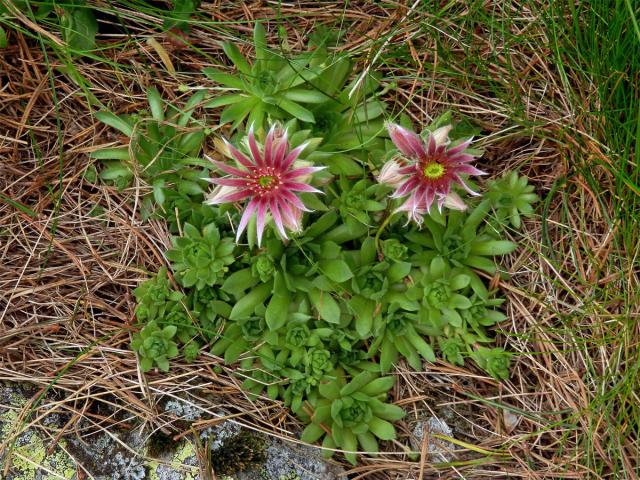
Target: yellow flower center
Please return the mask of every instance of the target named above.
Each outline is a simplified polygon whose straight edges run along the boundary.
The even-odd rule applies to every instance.
[[[274,177],[272,176],[267,175],[259,177],[258,182],[259,185],[264,188],[270,187],[274,182]]]
[[[427,179],[434,180],[441,178],[445,172],[445,168],[442,164],[435,162],[430,162],[424,167],[423,172],[424,175]]]

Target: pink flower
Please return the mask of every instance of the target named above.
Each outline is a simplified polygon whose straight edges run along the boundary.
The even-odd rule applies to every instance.
[[[396,187],[405,180],[405,175],[398,173],[402,166],[398,161],[392,159],[384,164],[377,178],[378,182],[386,184],[391,186]]]
[[[389,124],[388,129],[391,139],[405,158],[407,163],[397,168],[397,160],[390,160],[381,171],[393,172],[383,177],[382,172],[378,180],[384,181],[388,178],[394,182],[385,182],[396,188],[391,198],[408,198],[396,211],[405,211],[410,219],[421,225],[423,215],[427,215],[435,200],[440,211],[443,206],[462,210],[466,207],[460,197],[452,191],[452,186],[458,184],[473,195],[479,195],[467,186],[460,175],[482,175],[486,173],[470,165],[475,156],[463,152],[470,146],[470,139],[454,147],[448,148],[448,134],[451,126],[442,127],[431,133],[426,143],[416,134],[396,124]],[[402,176],[401,181],[397,176]]]
[[[290,151],[286,130],[282,131],[274,125],[268,132],[262,149],[258,146],[252,127],[249,131],[247,139],[250,155],[245,155],[232,145],[226,142],[230,155],[238,162],[238,166],[231,166],[219,161],[211,160],[219,169],[229,175],[225,177],[208,179],[217,186],[205,203],[214,204],[231,203],[247,201],[237,229],[236,243],[244,231],[252,215],[257,215],[257,241],[261,244],[267,213],[271,215],[277,229],[283,238],[288,239],[285,228],[292,231],[299,231],[301,227],[302,211],[309,211],[295,193],[302,192],[322,193],[306,183],[310,179],[310,175],[326,167],[298,166],[294,164],[307,144],[302,144]]]

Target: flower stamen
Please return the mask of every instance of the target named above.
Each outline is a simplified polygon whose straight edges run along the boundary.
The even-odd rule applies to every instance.
[[[229,154],[237,160],[238,166],[232,166],[213,160],[214,165],[229,176],[213,178],[209,180],[218,186],[206,203],[214,205],[247,201],[238,226],[236,236],[236,242],[247,227],[252,216],[256,217],[257,244],[261,244],[267,214],[271,215],[277,230],[282,238],[287,239],[286,229],[296,232],[301,230],[302,211],[308,211],[298,195],[303,192],[316,193],[321,192],[308,184],[312,174],[324,168],[307,165],[300,165],[297,161],[299,156],[306,147],[306,143],[290,150],[286,132],[274,125],[268,132],[262,149],[258,146],[252,127],[248,134],[249,157],[234,146],[227,143]]]
[[[258,184],[263,188],[268,188],[273,186],[275,180],[273,176],[267,175],[263,175],[265,176],[260,176],[258,179]]]
[[[436,180],[444,176],[445,172],[445,167],[441,164],[437,162],[429,162],[424,166],[423,171],[424,176],[428,179],[432,180]]]

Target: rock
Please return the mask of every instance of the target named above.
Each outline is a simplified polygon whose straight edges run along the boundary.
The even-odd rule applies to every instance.
[[[67,442],[62,438],[49,453],[52,444],[51,437],[34,428],[24,428],[25,423],[21,416],[27,401],[36,393],[31,389],[11,384],[0,384],[0,468],[5,469],[6,461],[11,463],[5,480],[46,480],[51,478],[76,479],[76,464],[66,452]],[[62,419],[52,414],[45,417],[41,423],[53,427]],[[4,471],[0,470],[0,478]]]
[[[411,442],[414,450],[421,452],[423,448],[423,442],[426,436],[427,445],[426,446],[426,453],[430,455],[432,462],[447,462],[454,458],[454,445],[450,442],[430,436],[436,434],[452,437],[454,432],[445,421],[437,417],[432,416],[424,420],[417,422],[412,432]]]
[[[330,463],[323,459],[319,449],[289,442],[285,442],[275,438],[270,440],[264,463],[258,468],[253,468],[237,475],[238,480],[332,480],[338,478],[345,471],[340,467]]]
[[[47,480],[51,479],[84,480],[88,474],[97,480],[200,480],[200,468],[194,445],[188,438],[176,442],[169,436],[154,433],[150,438],[136,429],[130,431],[111,429],[107,432],[103,430],[92,430],[90,422],[82,419],[77,430],[83,432],[81,439],[72,434],[61,438],[50,454],[48,449],[55,434],[69,420],[68,416],[53,412],[41,419],[42,428],[24,428],[20,420],[23,408],[36,392],[28,387],[0,383],[0,445],[16,433],[12,448],[5,449],[0,456],[0,465],[10,458],[11,464],[7,478],[0,476],[4,480]],[[226,420],[201,432],[197,444],[208,446],[210,461],[218,479],[235,480],[327,480],[336,478],[343,472],[340,468],[322,459],[319,449],[282,441],[244,428],[232,420]],[[209,416],[194,404],[171,399],[164,404],[164,410],[184,422],[189,422]]]

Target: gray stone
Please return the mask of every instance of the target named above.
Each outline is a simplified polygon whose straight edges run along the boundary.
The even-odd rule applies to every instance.
[[[40,429],[30,428],[20,432],[8,451],[11,456],[12,467],[6,480],[47,480],[61,477],[68,480],[76,480],[78,471],[84,470],[97,480],[200,480],[198,462],[194,445],[188,440],[173,441],[170,436],[162,436],[162,443],[138,430],[96,430],[88,420],[81,420],[75,431],[83,432],[79,438],[74,434],[59,439],[58,446],[49,454],[50,437]],[[241,464],[247,470],[240,472],[216,471],[217,478],[241,480],[328,480],[337,478],[342,472],[341,468],[323,459],[319,449],[287,442],[245,429],[233,420],[227,420],[203,430],[200,434],[199,443],[210,448],[211,463],[221,469],[229,470]],[[35,393],[30,387],[0,383],[0,441],[20,429],[20,411]],[[212,416],[190,402],[173,399],[164,403],[163,409],[180,421],[188,422]],[[42,428],[56,430],[68,421],[67,416],[51,411],[42,422]]]
[[[424,420],[418,421],[413,428],[411,441],[413,449],[419,452],[422,451],[425,434],[427,437],[426,453],[430,455],[433,462],[443,462],[450,461],[454,456],[454,445],[450,442],[437,438],[432,437],[433,433],[449,437],[453,437],[453,430],[445,421],[437,417],[432,416]]]
[[[267,450],[267,459],[261,467],[251,469],[238,475],[238,480],[332,480],[338,478],[345,471],[340,467],[329,462],[322,457],[320,449],[290,442],[285,442],[275,438],[270,440]]]

